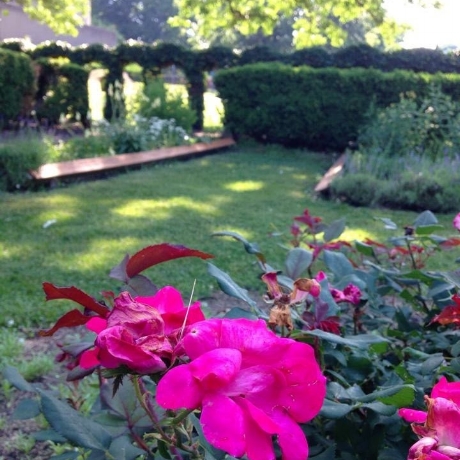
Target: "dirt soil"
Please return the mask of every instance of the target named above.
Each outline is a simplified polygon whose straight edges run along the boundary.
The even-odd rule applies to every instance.
[[[15,409],[21,400],[30,397],[30,394],[14,389],[6,394],[0,388],[0,460],[47,460],[55,454],[48,442],[33,442],[32,434],[43,429],[35,419],[23,420],[14,420],[13,415]],[[37,337],[25,339],[24,348],[24,359],[30,360],[35,355],[48,354],[55,357],[59,352],[55,337]],[[248,306],[245,302],[228,296],[221,292],[215,292],[209,297],[199,300],[215,314],[224,313],[235,306],[247,310]],[[67,371],[63,365],[57,363],[53,372],[44,376],[38,381],[32,383],[43,388],[56,388],[58,384],[64,383]],[[268,308],[258,293],[250,293],[251,298],[255,300],[261,308]]]

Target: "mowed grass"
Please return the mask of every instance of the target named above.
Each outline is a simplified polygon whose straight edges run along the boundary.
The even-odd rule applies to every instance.
[[[244,288],[263,290],[252,256],[245,253],[241,244],[228,238],[212,237],[213,231],[235,230],[251,241],[257,241],[273,267],[282,268],[286,251],[278,244],[288,239],[293,216],[301,214],[305,207],[328,222],[346,216],[348,228],[344,237],[351,241],[368,237],[382,241],[393,235],[373,217],[388,217],[402,225],[411,224],[418,213],[354,208],[342,204],[315,199],[313,187],[333,161],[330,156],[283,148],[245,145],[233,150],[188,161],[173,162],[115,176],[109,179],[75,184],[63,188],[33,193],[4,194],[0,196],[0,325],[14,324],[19,327],[46,327],[62,313],[74,307],[70,302],[60,301],[45,302],[41,286],[45,280],[60,286],[75,285],[97,298],[102,290],[120,290],[120,283],[107,277],[110,269],[121,261],[126,254],[132,254],[149,245],[165,242],[180,244],[214,254],[213,264],[230,273]],[[159,286],[170,284],[179,288],[187,301],[196,279],[194,298],[206,296],[218,288],[215,280],[208,275],[205,261],[190,258],[177,260],[149,269],[146,273]],[[450,233],[452,216],[438,216]],[[273,232],[284,232],[286,239],[269,236]],[[456,254],[447,254],[447,261],[453,264]]]

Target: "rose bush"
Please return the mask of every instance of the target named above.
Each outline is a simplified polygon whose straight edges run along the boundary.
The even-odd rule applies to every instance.
[[[234,232],[220,232],[214,235],[231,237],[242,243],[246,251],[257,258],[258,275],[267,288],[259,303],[217,266],[208,262],[208,271],[225,293],[247,303],[247,308],[235,307],[215,317],[205,317],[198,302],[185,306],[180,293],[169,285],[160,289],[141,272],[155,265],[182,257],[212,258],[209,253],[165,243],[145,248],[132,256],[127,255],[109,274],[121,283],[120,294],[103,291],[99,300],[74,287],[58,287],[48,282],[43,285],[47,300],[71,300],[81,306],[68,312],[41,335],[51,335],[65,328],[77,327],[78,340],[60,340],[60,361],[66,361],[74,391],[80,379],[93,375],[98,394],[89,413],[78,413],[80,399],[66,398],[65,402],[52,393],[28,384],[10,367],[5,376],[17,387],[34,394],[17,408],[17,417],[30,418],[42,412],[50,428],[39,437],[74,446],[56,459],[115,459],[137,460],[141,458],[159,460],[223,460],[237,457],[248,460],[351,460],[458,459],[460,346],[457,330],[451,329],[460,323],[460,273],[455,270],[441,272],[427,269],[432,254],[460,246],[459,236],[440,237],[434,233],[441,226],[428,210],[400,230],[390,219],[381,219],[386,228],[399,233],[385,243],[369,240],[350,242],[339,240],[346,225],[343,218],[329,224],[305,210],[292,227],[284,267],[270,266],[260,248]],[[431,396],[426,398],[427,411],[407,408],[422,406],[421,396],[432,388]]]

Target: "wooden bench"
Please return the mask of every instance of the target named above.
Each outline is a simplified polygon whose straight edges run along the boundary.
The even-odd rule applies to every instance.
[[[136,153],[121,154],[103,157],[88,158],[42,165],[38,169],[29,171],[32,178],[37,181],[43,181],[91,173],[101,172],[120,168],[150,163],[170,159],[189,157],[196,155],[234,146],[235,142],[230,136],[205,143],[204,142],[191,145],[173,147]]]

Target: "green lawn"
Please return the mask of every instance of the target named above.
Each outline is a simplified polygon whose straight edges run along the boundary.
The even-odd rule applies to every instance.
[[[211,233],[220,230],[238,231],[250,240],[259,242],[272,264],[281,268],[285,252],[279,245],[280,240],[269,236],[272,231],[288,232],[292,216],[300,214],[306,208],[330,221],[346,215],[348,227],[345,237],[350,240],[368,237],[384,240],[392,234],[372,217],[379,216],[389,217],[402,225],[411,224],[417,213],[352,208],[346,205],[315,199],[311,190],[332,162],[331,156],[264,146],[245,146],[231,151],[184,162],[164,164],[98,181],[75,184],[65,188],[34,193],[2,194],[0,212],[0,326],[12,321],[18,326],[46,326],[70,306],[67,302],[45,302],[40,283],[47,281],[60,285],[75,285],[95,296],[103,289],[119,289],[118,283],[108,278],[108,271],[128,253],[132,254],[148,245],[164,242],[181,244],[214,254],[216,265],[232,274],[237,281],[247,288],[262,288],[252,258],[245,253],[240,244],[229,239],[210,237]],[[187,299],[196,278],[195,297],[206,296],[218,286],[207,274],[205,261],[189,259],[170,262],[150,269],[147,273],[158,285],[172,284],[181,289]],[[450,230],[452,216],[440,216],[440,221]],[[452,263],[456,254],[447,255]],[[57,221],[46,228],[46,222]]]

